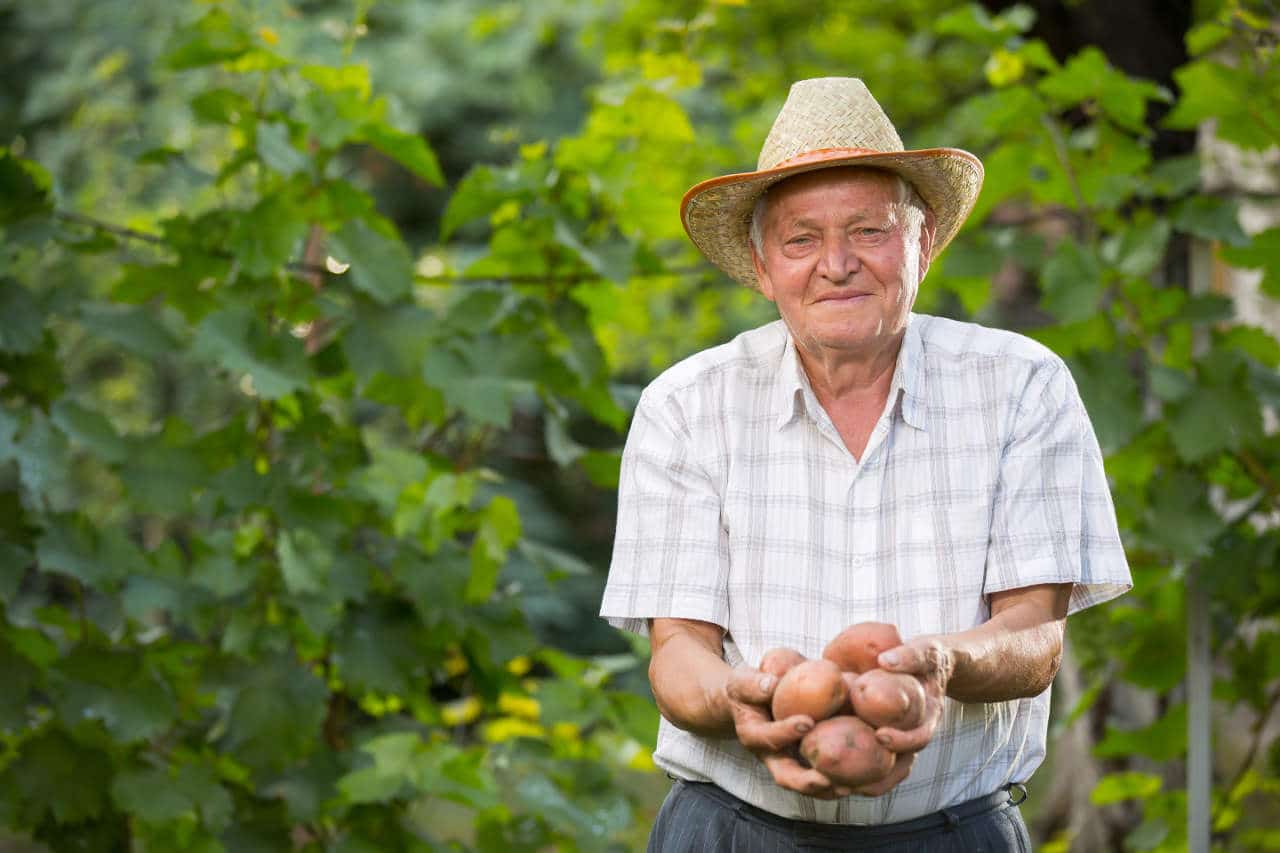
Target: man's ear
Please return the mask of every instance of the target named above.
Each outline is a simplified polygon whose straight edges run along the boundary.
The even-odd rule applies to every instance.
[[[749,243],[752,261],[760,292],[771,302],[775,301],[773,294],[772,282],[756,249],[754,243]]]
[[[924,213],[924,220],[921,225],[920,231],[919,248],[920,253],[918,283],[922,282],[930,267],[936,235],[936,218],[932,210],[926,206]]]

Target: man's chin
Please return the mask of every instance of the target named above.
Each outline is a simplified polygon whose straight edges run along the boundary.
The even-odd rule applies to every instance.
[[[895,346],[903,328],[889,329],[889,321],[881,321],[817,329],[807,337],[811,343],[826,351],[873,356],[885,348]]]

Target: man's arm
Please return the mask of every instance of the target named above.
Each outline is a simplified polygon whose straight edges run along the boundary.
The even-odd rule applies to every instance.
[[[912,752],[923,748],[933,736],[945,696],[964,702],[995,702],[1038,695],[1049,687],[1061,661],[1065,621],[1072,583],[1039,585],[993,593],[990,597],[991,618],[975,628],[953,634],[922,636],[881,654],[878,662],[883,669],[917,675],[925,685],[927,699],[925,723],[909,732],[883,727],[876,733],[881,742],[896,752]]]
[[[961,702],[990,702],[1036,696],[1049,687],[1061,663],[1066,614],[1073,584],[1047,584],[991,594],[991,618],[981,626],[952,636],[950,644],[954,666],[946,695]]]
[[[712,737],[731,737],[735,733],[726,690],[732,670],[723,659],[722,628],[711,623],[696,620],[661,618],[650,620],[651,659],[649,669],[650,682],[660,714],[677,727],[698,735]]]

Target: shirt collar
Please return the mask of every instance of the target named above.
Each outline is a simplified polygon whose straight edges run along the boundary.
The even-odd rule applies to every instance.
[[[912,427],[925,430],[925,378],[923,368],[923,345],[919,318],[911,313],[891,382],[890,399],[901,399],[900,409],[904,421]],[[781,356],[775,389],[775,404],[778,415],[776,425],[779,430],[788,425],[801,413],[818,404],[799,359],[793,339],[788,330]]]

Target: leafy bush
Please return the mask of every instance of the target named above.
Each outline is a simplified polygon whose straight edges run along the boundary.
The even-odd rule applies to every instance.
[[[412,74],[389,75],[419,22],[413,5],[332,10],[134,3],[88,4],[86,25],[132,46],[83,51],[33,89],[68,126],[59,142],[25,155],[21,138],[0,155],[0,311],[0,823],[58,850],[512,850],[625,848],[643,837],[660,782],[648,757],[658,718],[644,690],[643,643],[627,646],[592,620],[603,552],[582,528],[607,523],[621,434],[638,384],[670,360],[767,318],[768,305],[699,263],[681,235],[674,202],[694,180],[751,161],[790,79],[828,73],[861,73],[901,125],[909,145],[958,144],[983,156],[988,178],[977,212],[929,277],[920,308],[1022,328],[1068,358],[1102,442],[1138,590],[1073,620],[1071,634],[1094,680],[1074,720],[1118,678],[1155,695],[1161,714],[1146,730],[1104,729],[1097,755],[1110,767],[1093,800],[1141,804],[1130,847],[1179,850],[1186,795],[1165,780],[1185,753],[1185,578],[1210,579],[1221,700],[1257,712],[1248,763],[1218,787],[1216,830],[1245,850],[1274,843],[1244,804],[1274,803],[1280,760],[1263,724],[1280,701],[1279,536],[1280,442],[1271,422],[1280,399],[1280,345],[1268,331],[1238,322],[1228,297],[1189,286],[1191,246],[1263,273],[1262,293],[1280,298],[1277,230],[1245,235],[1235,200],[1204,191],[1197,157],[1157,155],[1153,124],[1185,130],[1213,121],[1221,138],[1251,151],[1280,143],[1280,67],[1268,22],[1233,3],[1186,35],[1193,59],[1175,74],[1179,92],[1122,73],[1093,47],[1059,62],[1029,31],[1032,13],[936,3],[816,3],[806,17],[768,3],[717,3],[693,14],[666,0],[591,7],[549,3],[536,14],[452,2],[440,8],[465,24],[471,59],[492,74],[514,51],[554,53],[562,79],[591,65],[596,86],[579,124],[551,139],[509,139],[507,163],[441,162],[397,106],[423,96]],[[410,193],[431,199],[442,237],[408,237],[385,211]],[[76,19],[32,6],[22,16],[81,44]],[[535,85],[515,125],[534,128]],[[119,143],[133,121],[146,145]],[[446,167],[467,172],[446,194]],[[150,97],[144,122],[125,108]],[[27,106],[31,128],[48,117]]]

